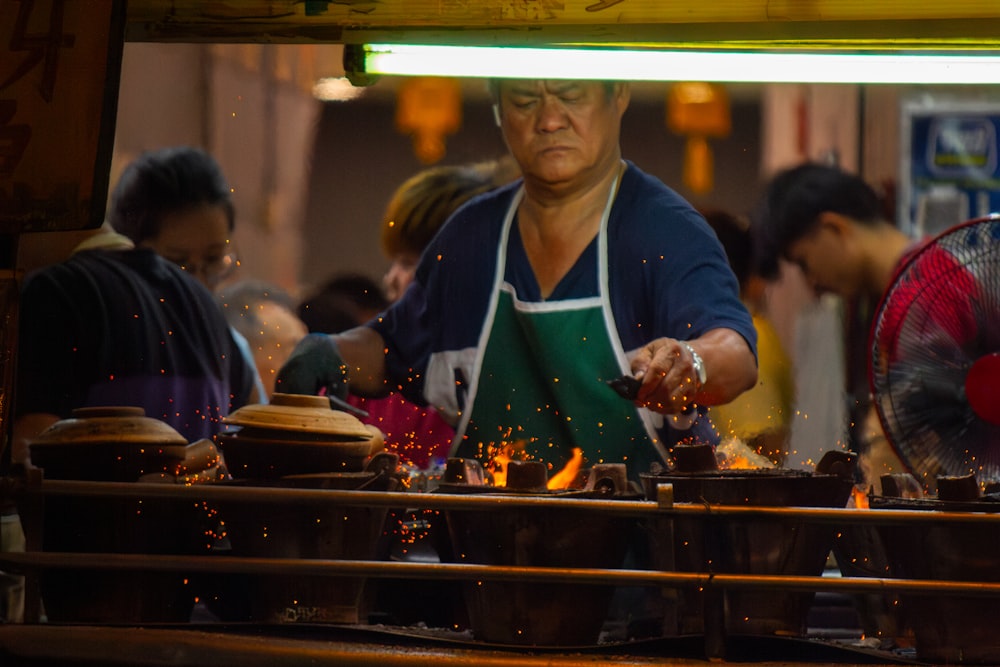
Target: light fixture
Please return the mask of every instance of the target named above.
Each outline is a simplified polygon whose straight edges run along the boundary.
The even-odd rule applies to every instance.
[[[776,51],[715,51],[647,48],[547,48],[369,44],[363,46],[349,45],[345,52],[345,67],[359,75],[426,75],[474,77],[656,81],[685,81],[771,83],[1000,84],[1000,52],[988,51],[938,53],[926,52],[902,53],[882,50],[866,53],[814,50],[806,52]]]
[[[329,77],[319,79],[313,86],[313,96],[320,101],[335,102],[339,102],[346,101],[360,97],[364,92],[363,88],[356,87],[345,77]]]

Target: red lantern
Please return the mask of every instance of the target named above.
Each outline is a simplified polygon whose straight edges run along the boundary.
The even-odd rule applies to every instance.
[[[701,82],[681,82],[673,85],[668,92],[666,120],[670,130],[687,137],[684,162],[683,178],[685,185],[697,194],[705,194],[713,189],[713,157],[707,138],[725,138],[731,131],[730,105],[727,90],[719,85]]]
[[[460,84],[457,79],[436,77],[418,77],[405,80],[398,88],[397,99],[396,126],[400,132],[412,135],[415,155],[425,164],[434,164],[445,156],[445,136],[455,132],[460,128],[462,116]]]

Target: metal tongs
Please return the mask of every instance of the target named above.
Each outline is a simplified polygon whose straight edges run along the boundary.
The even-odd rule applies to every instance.
[[[623,375],[608,381],[605,383],[623,398],[632,401],[637,400],[638,392],[641,386],[641,381],[633,376],[629,375]]]
[[[627,400],[636,401],[642,381],[630,375],[623,375],[607,381],[605,383],[623,398]],[[682,409],[679,415],[690,416],[695,412],[695,407],[692,403]]]
[[[320,395],[325,395],[329,400],[331,409],[336,410],[343,411],[353,415],[361,419],[367,418],[369,413],[350,404],[333,393],[320,389]]]

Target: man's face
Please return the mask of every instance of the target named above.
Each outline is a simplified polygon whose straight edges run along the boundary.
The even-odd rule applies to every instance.
[[[807,282],[817,294],[831,293],[850,298],[857,296],[861,289],[862,279],[859,263],[851,241],[850,229],[844,227],[839,223],[822,218],[814,229],[801,238],[789,244],[785,254],[786,258],[801,269]]]
[[[620,159],[619,136],[621,118],[628,105],[629,93],[626,84],[616,83],[609,91],[603,82],[551,80],[502,80],[499,85],[499,115],[506,143],[527,180],[539,182],[551,187],[571,187],[592,178],[597,179],[606,174],[611,165]]]

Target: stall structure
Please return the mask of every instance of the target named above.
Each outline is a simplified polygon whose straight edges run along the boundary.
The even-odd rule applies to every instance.
[[[67,498],[205,507],[213,503],[325,508],[406,506],[442,512],[509,511],[554,507],[631,521],[676,522],[772,522],[833,527],[834,534],[861,526],[975,525],[991,535],[998,515],[987,511],[853,510],[673,502],[671,490],[655,488],[648,498],[616,500],[504,498],[330,489],[266,489],[47,480],[5,464],[2,500],[21,511],[29,541],[27,553],[3,553],[1,570],[27,575],[26,623],[0,626],[0,656],[5,664],[269,664],[560,664],[697,664],[724,661],[921,664],[929,654],[957,662],[988,662],[997,657],[995,646],[978,653],[945,638],[924,656],[821,641],[811,636],[748,637],[736,632],[725,611],[726,590],[835,592],[878,597],[888,592],[968,598],[997,595],[999,583],[882,576],[878,572],[842,577],[657,569],[474,563],[419,563],[347,558],[228,557],[170,553],[41,551],[47,504]],[[0,423],[4,424],[4,460],[8,462],[19,287],[16,259],[20,236],[27,232],[95,229],[104,218],[123,46],[127,42],[344,44],[344,73],[359,86],[384,72],[370,56],[404,46],[575,48],[612,63],[623,53],[673,56],[691,70],[636,64],[628,76],[705,80],[711,76],[693,66],[704,55],[944,57],[968,60],[971,71],[983,70],[1000,51],[1000,10],[993,1],[899,2],[733,0],[717,2],[503,0],[476,2],[428,0],[200,2],[196,0],[110,0],[101,4],[40,0],[0,3],[0,391]],[[40,573],[60,569],[78,572],[224,575],[352,578],[571,584],[609,583],[662,588],[666,600],[679,590],[708,591],[699,633],[644,641],[555,647],[469,641],[469,636],[358,623],[243,622],[203,624],[163,620],[95,623],[41,623]],[[728,70],[764,83],[772,80],[753,67]],[[970,83],[952,59],[946,63],[956,83]],[[916,82],[933,71],[929,60]]]

